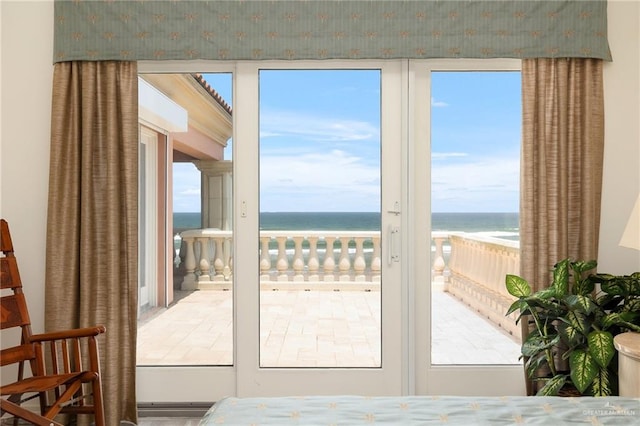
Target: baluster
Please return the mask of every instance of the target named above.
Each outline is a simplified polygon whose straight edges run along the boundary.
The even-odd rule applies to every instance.
[[[371,281],[379,283],[381,280],[381,261],[380,238],[379,234],[372,238],[373,246],[373,251],[371,263]]]
[[[183,242],[186,246],[185,265],[185,273],[183,281],[181,288],[183,290],[194,290],[196,287],[196,273],[195,275],[196,264],[194,246],[194,238],[190,237],[183,237]]]
[[[481,281],[483,276],[484,265],[483,264],[482,253],[480,249],[480,244],[476,241],[471,242],[472,257],[471,268],[469,272],[469,276],[475,281]]]
[[[366,278],[364,274],[366,266],[366,263],[364,257],[364,253],[363,248],[364,238],[360,237],[355,238],[356,247],[356,251],[354,261],[355,282],[364,282]]]
[[[302,236],[293,236],[294,246],[294,253],[293,266],[294,274],[293,281],[299,282],[304,281],[304,277],[303,273],[304,269],[304,262],[302,250],[302,244],[304,237]]]
[[[325,257],[323,265],[324,275],[323,280],[328,282],[332,282],[336,279],[333,273],[335,268],[334,251],[333,244],[336,238],[334,237],[325,237],[326,244],[326,248]]]
[[[223,273],[225,281],[230,281],[233,273],[233,259],[232,255],[233,251],[233,237],[226,237],[224,240],[224,265]]]
[[[502,259],[505,253],[502,247],[494,247],[492,250],[492,260],[490,269],[488,273],[489,282],[492,290],[498,294],[501,292],[501,288],[504,287],[504,276],[506,276],[502,274]]]
[[[272,238],[267,236],[265,237],[260,237],[261,245],[260,274],[261,272],[260,281],[270,281],[271,259],[269,248],[269,243]]]
[[[311,236],[306,239],[309,241],[309,255],[307,263],[308,265],[308,281],[319,281],[319,277],[318,273],[319,267],[319,261],[317,251],[317,247],[318,237]]]
[[[287,237],[278,236],[276,239],[278,243],[278,258],[276,266],[278,273],[277,281],[288,281],[288,277],[287,274],[289,266],[286,251],[286,245]]]
[[[340,237],[341,247],[341,254],[339,262],[339,269],[340,273],[339,276],[339,280],[343,282],[350,281],[350,277],[349,274],[351,266],[348,252],[349,240],[345,237]]]
[[[457,236],[450,235],[449,238],[450,253],[448,265],[449,267],[449,271],[452,272],[457,270],[458,260],[461,256],[461,248],[458,242],[459,240]]]
[[[223,245],[224,241],[222,237],[217,237],[214,239],[215,251],[215,255],[213,264],[215,273],[213,281],[224,281],[224,268],[225,266]]]
[[[444,275],[445,263],[443,253],[443,243],[447,237],[445,236],[434,236],[433,238],[435,245],[435,252],[433,266],[433,281],[438,283],[444,282]]]
[[[198,279],[199,282],[210,281],[210,266],[208,244],[208,238],[197,238],[200,243],[200,260],[199,265],[201,274]]]

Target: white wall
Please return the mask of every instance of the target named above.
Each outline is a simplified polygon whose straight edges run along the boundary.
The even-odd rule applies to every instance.
[[[49,161],[49,144],[52,82],[53,34],[53,1],[4,1],[0,2],[1,12],[1,82],[2,126],[0,140],[1,183],[0,192],[0,216],[8,220],[10,227],[30,310],[34,332],[44,331],[44,281],[46,221]]]
[[[617,274],[627,274],[640,270],[640,252],[618,245],[636,198],[640,190],[640,2],[636,1],[609,1],[608,24],[609,40],[614,62],[605,65],[604,74],[605,114],[605,144],[601,226],[599,256],[599,271]]]
[[[0,1],[1,109],[0,170],[0,215],[10,222],[32,316],[35,332],[43,329],[44,281],[44,266],[49,158],[49,139],[52,73],[53,1],[8,1]],[[640,77],[640,2],[609,1],[609,36],[615,61],[605,66],[606,138],[605,166],[600,254],[600,270],[615,273],[629,273],[640,269],[640,253],[617,246],[624,224],[640,189],[640,101],[639,97]]]

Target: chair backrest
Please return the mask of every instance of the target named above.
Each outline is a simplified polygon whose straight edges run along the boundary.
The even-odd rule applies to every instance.
[[[61,330],[33,335],[28,310],[8,225],[4,219],[0,219],[0,318],[3,340],[3,348],[0,352],[0,365],[18,364],[17,381],[6,385],[0,384],[0,392],[2,396],[0,418],[5,412],[38,425],[58,425],[52,419],[60,413],[66,413],[78,415],[93,415],[97,426],[105,426],[97,337],[106,331],[103,326],[86,327],[69,330]],[[40,416],[23,408],[21,404],[32,398],[40,398]],[[11,346],[5,343],[5,329],[17,345]],[[26,377],[26,366],[30,367],[30,376]],[[24,399],[23,394],[31,395]]]
[[[23,293],[21,280],[10,234],[8,224],[4,219],[0,219],[0,290],[1,294],[0,305],[1,330],[20,327],[21,331],[22,344],[29,342],[32,334],[31,325],[25,297]],[[3,351],[2,365],[6,365],[12,361],[17,363],[18,359],[13,360],[7,352]],[[30,351],[24,353],[24,357]],[[14,352],[16,356],[20,355]]]

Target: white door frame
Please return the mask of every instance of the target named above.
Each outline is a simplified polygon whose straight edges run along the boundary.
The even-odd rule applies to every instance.
[[[431,158],[431,112],[431,71],[520,71],[521,61],[512,59],[480,60],[471,59],[441,60],[418,60],[409,62],[409,106],[411,127],[409,140],[410,176],[412,199],[415,203],[410,207],[412,236],[417,236],[410,241],[411,248],[409,252],[415,257],[410,260],[412,265],[410,282],[414,284],[411,288],[414,293],[412,298],[415,315],[414,325],[416,394],[479,395],[524,395],[524,373],[522,365],[431,365],[431,270],[423,266],[434,264],[431,258],[430,219],[431,215],[430,192],[424,188],[431,188],[430,164]]]
[[[145,198],[143,201],[146,207],[142,211],[140,218],[144,228],[142,232],[144,239],[141,243],[144,250],[144,259],[141,259],[144,271],[139,282],[139,299],[138,304],[140,308],[146,305],[155,306],[157,297],[157,273],[158,269],[157,254],[158,247],[157,220],[158,216],[156,210],[158,194],[158,166],[157,162],[158,154],[158,132],[140,124],[139,144],[144,147],[144,157],[140,160],[145,164],[143,180],[140,185],[144,187]]]
[[[234,256],[238,265],[244,252],[246,257],[235,275],[234,315],[235,357],[233,366],[209,367],[137,367],[138,402],[211,402],[229,395],[306,395],[335,392],[371,395],[432,394],[468,395],[518,395],[524,392],[524,374],[521,366],[432,366],[430,356],[431,323],[430,316],[430,294],[431,290],[430,259],[431,205],[426,188],[430,188],[430,72],[436,70],[520,70],[520,61],[514,60],[460,60],[389,61],[275,61],[247,62],[183,61],[139,62],[139,72],[201,72],[233,72],[234,136]],[[384,286],[397,279],[398,291],[382,290],[383,368],[374,370],[353,368],[327,369],[259,369],[259,296],[258,292],[259,260],[256,254],[259,239],[258,172],[259,156],[258,101],[258,70],[268,68],[298,69],[383,69],[382,132],[384,141],[393,140],[392,144],[383,142],[383,177],[396,172],[396,179],[383,179],[383,231],[389,225],[401,229],[400,262],[388,267],[383,279]],[[395,209],[394,202],[399,200],[401,213],[397,216],[384,214]],[[400,171],[385,170],[387,163],[396,164]],[[396,318],[389,322],[389,316],[398,313]],[[386,194],[397,194],[390,200]]]
[[[180,403],[189,404],[210,403],[227,396],[236,394],[236,366],[141,366],[136,368],[136,396],[138,404],[155,403]],[[227,62],[199,61],[139,61],[138,66],[138,73],[183,73],[205,72],[235,73],[235,64]]]
[[[386,213],[395,210],[395,202],[405,212],[406,201],[404,181],[400,176],[403,150],[396,147],[406,147],[407,138],[402,135],[403,101],[406,97],[402,76],[401,62],[322,61],[317,62],[238,62],[234,82],[234,119],[243,120],[243,125],[234,126],[234,159],[236,166],[234,179],[235,211],[246,213],[238,217],[234,234],[237,264],[241,264],[238,256],[245,256],[243,266],[236,271],[236,338],[237,392],[238,396],[271,395],[300,395],[349,393],[367,395],[401,394],[406,392],[405,374],[406,332],[401,326],[407,322],[401,318],[407,312],[400,307],[406,281],[403,277],[401,261],[383,265],[381,285],[382,320],[382,368],[259,368],[259,259],[256,252],[259,239],[259,186],[259,131],[258,78],[260,69],[381,69],[382,128],[381,133],[382,147],[381,160],[382,190],[382,230],[392,227],[402,230],[403,214]],[[387,259],[390,244],[382,244],[382,258]],[[398,248],[400,257],[404,258],[402,248]]]

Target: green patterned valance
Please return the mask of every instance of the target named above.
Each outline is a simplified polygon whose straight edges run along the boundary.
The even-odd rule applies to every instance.
[[[442,0],[301,0],[295,1],[261,0],[55,0],[54,61],[85,60],[183,60],[204,59],[227,60],[421,58],[476,58],[587,57],[611,60],[607,37],[606,0],[551,1],[523,0],[480,1]]]

